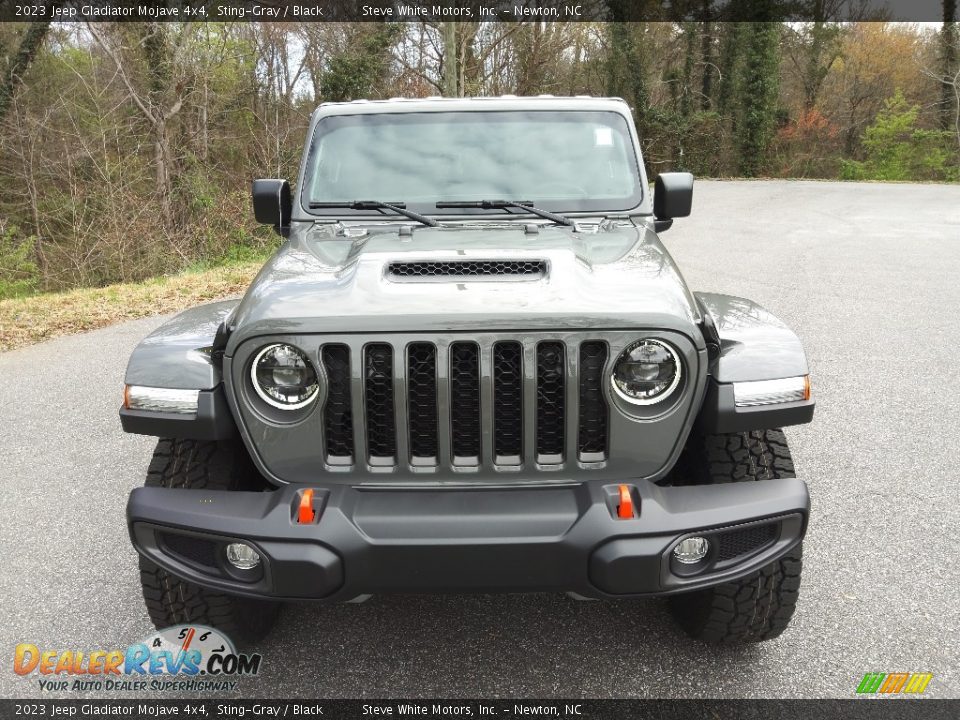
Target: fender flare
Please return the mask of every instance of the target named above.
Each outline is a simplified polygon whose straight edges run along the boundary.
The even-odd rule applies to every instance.
[[[727,295],[699,292],[694,294],[719,346],[718,350],[710,365],[707,389],[698,419],[698,427],[702,433],[726,433],[768,429],[807,423],[812,420],[815,406],[814,399],[757,407],[736,407],[734,400],[734,383],[808,376],[809,369],[802,343],[795,333],[777,317],[759,305],[747,299]]]
[[[221,363],[217,346],[221,329],[227,324],[237,304],[237,299],[205,304],[186,310],[167,321],[138,344],[131,355],[125,373],[125,385],[199,390],[197,415],[172,414],[120,408],[121,424],[125,432],[163,437],[205,440],[217,440],[231,438],[237,434],[237,428],[226,400],[222,382]]]

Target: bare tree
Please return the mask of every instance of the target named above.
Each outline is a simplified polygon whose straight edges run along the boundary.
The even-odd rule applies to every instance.
[[[945,37],[949,39],[951,49],[949,53],[945,51],[945,46],[941,44],[941,61],[935,69],[932,64],[923,66],[922,71],[926,76],[934,80],[941,88],[941,95],[938,102],[940,126],[946,131],[951,133],[955,136],[959,154],[960,152],[960,65],[955,61],[960,53],[960,37],[953,22],[952,32],[948,32],[946,26],[941,32],[941,40]],[[952,63],[943,62],[944,56],[953,58]]]
[[[112,33],[113,38],[108,38],[94,23],[87,23],[90,34],[115,64],[117,73],[128,92],[129,96],[150,126],[154,147],[154,164],[157,196],[164,226],[171,229],[174,224],[173,191],[174,158],[170,128],[171,120],[181,111],[184,101],[184,84],[174,80],[172,57],[176,49],[171,44],[165,24],[157,23],[147,23],[137,26],[141,46],[149,75],[149,89],[145,92],[136,87],[129,73],[118,46],[119,33]],[[181,38],[185,35],[188,25],[181,29]]]

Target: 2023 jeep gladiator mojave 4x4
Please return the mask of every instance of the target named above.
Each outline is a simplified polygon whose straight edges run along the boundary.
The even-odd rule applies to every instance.
[[[651,196],[629,107],[619,99],[537,98],[401,100],[323,104],[313,115],[294,194],[284,179],[253,182],[253,212],[285,239],[240,300],[212,303],[183,312],[147,337],[129,359],[121,418],[124,431],[160,437],[144,487],[132,490],[127,509],[130,537],[139,554],[145,605],[158,628],[188,621],[212,625],[250,645],[269,630],[283,601],[355,601],[374,593],[563,591],[581,599],[668,596],[676,619],[691,636],[713,642],[773,639],[787,626],[797,601],[809,498],[805,483],[796,478],[782,426],[809,422],[813,414],[805,355],[798,339],[784,324],[748,299],[690,291],[656,233],[691,211],[693,178],[687,173],[661,173]]]

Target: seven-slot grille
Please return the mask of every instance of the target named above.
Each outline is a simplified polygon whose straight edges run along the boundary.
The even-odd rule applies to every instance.
[[[408,467],[415,472],[451,467],[467,470],[488,466],[517,469],[526,462],[535,467],[558,466],[566,462],[600,463],[608,457],[608,409],[603,389],[608,353],[607,343],[596,339],[569,344],[559,340],[526,338],[518,339],[392,342],[385,339],[352,346],[336,343],[323,345],[320,354],[328,389],[322,413],[324,452],[328,465],[368,464],[372,468]]]

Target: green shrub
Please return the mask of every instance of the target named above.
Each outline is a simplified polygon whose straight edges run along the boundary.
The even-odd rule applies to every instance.
[[[841,175],[843,179],[894,181],[929,180],[957,180],[957,168],[950,166],[951,152],[947,149],[952,139],[949,132],[916,128],[920,109],[918,105],[909,105],[899,89],[896,94],[885,102],[885,106],[878,114],[873,124],[866,129],[863,138],[866,157],[863,161],[842,160]]]
[[[32,257],[35,238],[29,237],[18,240],[18,228],[12,225],[5,227],[0,224],[0,299],[30,295],[37,291],[40,275],[38,268]]]

